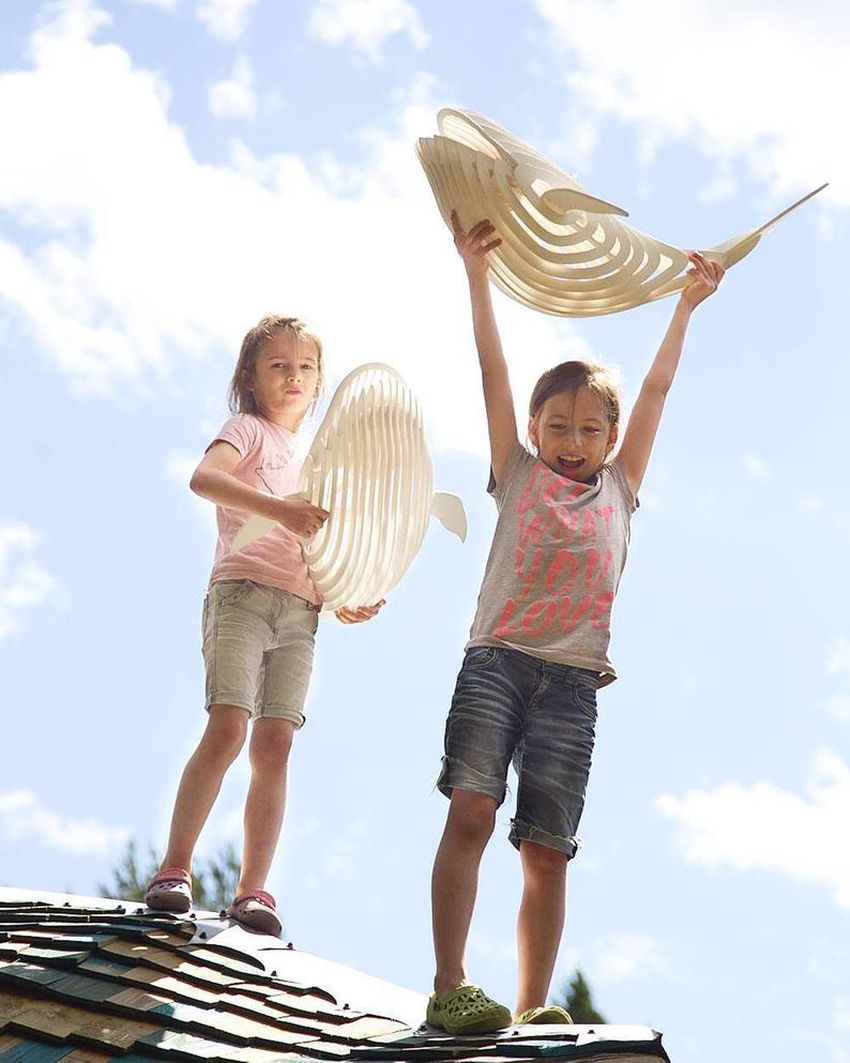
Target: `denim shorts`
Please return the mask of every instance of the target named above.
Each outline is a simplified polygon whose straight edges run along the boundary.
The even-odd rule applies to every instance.
[[[304,723],[304,708],[313,662],[314,638],[318,622],[318,609],[305,600],[282,589],[258,584],[246,579],[220,581],[211,586],[205,600],[203,614],[203,652],[206,668],[206,709],[216,704],[242,707],[254,717],[268,717],[289,720],[299,729]]]
[[[445,731],[445,753],[437,786],[447,797],[457,788],[487,795],[501,805],[505,798],[508,766],[512,760],[518,777],[516,816],[511,822],[510,841],[519,849],[521,840],[533,841],[574,857],[579,844],[576,833],[584,805],[595,735],[597,673],[578,667],[546,661],[516,650],[480,645],[467,650],[457,682]]]

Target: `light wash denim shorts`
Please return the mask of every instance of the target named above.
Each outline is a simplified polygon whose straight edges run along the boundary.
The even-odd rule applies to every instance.
[[[318,623],[318,608],[307,601],[282,589],[255,583],[249,580],[226,580],[212,584],[205,600],[203,612],[203,652],[206,668],[206,709],[216,704],[242,707],[254,717],[268,717],[289,720],[299,729],[304,723],[304,708],[313,664],[314,638]]]
[[[582,668],[546,661],[516,650],[480,645],[467,650],[457,682],[445,731],[445,753],[437,786],[449,798],[454,787],[487,795],[501,805],[506,795],[508,767],[512,760],[518,776],[516,816],[512,819],[509,839],[518,849],[522,840],[533,841],[574,857],[580,843],[575,834],[582,814],[595,737],[597,673]]]

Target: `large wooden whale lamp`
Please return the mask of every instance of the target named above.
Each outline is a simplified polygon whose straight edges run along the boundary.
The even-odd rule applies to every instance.
[[[532,308],[560,316],[596,316],[623,310],[678,292],[687,285],[688,252],[637,231],[618,219],[628,216],[625,210],[588,193],[574,178],[504,129],[478,113],[444,108],[437,116],[439,135],[418,140],[417,150],[445,223],[451,228],[450,214],[455,208],[466,230],[483,217],[491,219],[503,243],[490,253],[492,279],[507,295]],[[749,253],[776,222],[827,186],[822,185],[765,223],[702,253],[727,269]]]
[[[419,402],[398,373],[387,365],[373,363],[358,367],[344,379],[335,393],[302,468],[298,495],[331,513],[322,528],[302,545],[310,573],[323,599],[325,610],[374,604],[395,586],[410,566],[424,539],[431,514],[463,541],[468,530],[462,501],[453,493],[433,491],[433,469]],[[274,528],[275,522],[260,516],[250,516],[233,540],[234,553]]]

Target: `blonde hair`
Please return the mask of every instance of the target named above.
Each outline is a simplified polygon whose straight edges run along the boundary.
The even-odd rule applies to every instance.
[[[244,335],[238,359],[228,390],[228,405],[231,413],[259,413],[253,392],[249,387],[257,356],[265,343],[281,332],[288,332],[301,341],[314,344],[317,354],[318,374],[317,393],[307,412],[312,412],[319,396],[324,382],[322,350],[321,340],[299,318],[270,315],[263,318]]]
[[[553,396],[562,392],[574,392],[583,387],[588,389],[600,399],[611,429],[618,428],[620,417],[620,399],[615,372],[601,364],[577,360],[562,363],[545,372],[536,383],[529,404],[529,418],[536,418],[546,401]]]

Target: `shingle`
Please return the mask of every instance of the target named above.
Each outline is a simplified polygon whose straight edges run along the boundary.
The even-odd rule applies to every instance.
[[[19,985],[28,983],[48,986],[52,983],[60,981],[66,977],[65,971],[41,967],[37,965],[24,962],[0,962],[0,985],[5,984]]]
[[[138,1042],[156,1031],[156,1027],[150,1023],[146,1023],[117,1016],[97,1015],[89,1015],[87,1022],[81,1024],[74,1032],[75,1040],[83,1044],[98,1048],[127,1050]]]
[[[163,998],[142,990],[127,988],[120,991],[109,997],[106,1003],[140,1013],[144,1013],[158,1008],[164,1003]]]
[[[26,1039],[7,1039],[12,1042],[9,1046],[4,1045],[4,1038],[0,1038],[0,1062],[5,1063],[50,1063],[62,1059],[67,1059],[70,1049],[67,1044],[55,1045],[49,1045],[42,1042]]]
[[[89,1020],[90,1015],[82,1009],[70,1006],[60,1002],[44,1000],[37,1001],[27,1000],[10,1022],[10,1027],[18,1032],[33,1033],[41,1033],[55,1040],[66,1040],[80,1025]]]

